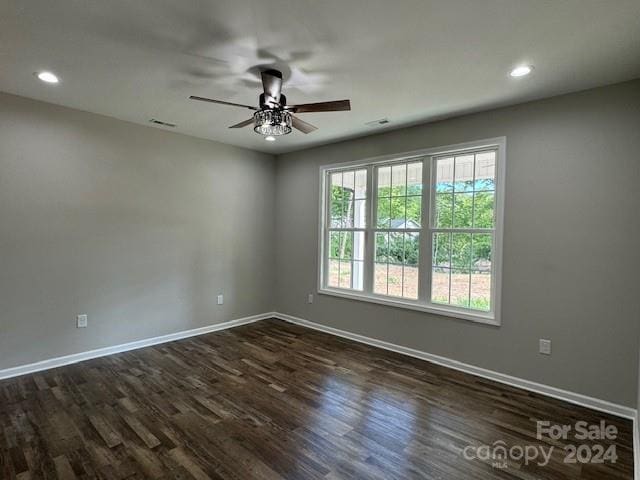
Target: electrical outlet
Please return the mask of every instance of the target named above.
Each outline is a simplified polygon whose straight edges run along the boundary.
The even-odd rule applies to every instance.
[[[224,303],[224,299],[222,294],[219,294],[217,297],[217,303],[218,305],[222,305]]]
[[[82,315],[77,315],[77,328],[86,328],[88,323],[88,315],[84,314],[80,314]]]
[[[307,300],[309,304],[312,304],[314,300],[314,295],[312,294],[308,294],[308,300]]]
[[[545,339],[540,339],[539,342],[539,352],[540,354],[551,355],[551,340]]]

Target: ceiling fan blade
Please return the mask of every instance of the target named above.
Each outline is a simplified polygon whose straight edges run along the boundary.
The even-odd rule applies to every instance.
[[[298,130],[306,134],[307,134],[315,130],[317,130],[317,127],[309,123],[304,121],[297,117],[292,115],[292,126]]]
[[[311,112],[318,112],[341,111],[347,111],[351,110],[350,100],[340,100],[336,101],[333,101],[303,104],[286,106],[286,109],[292,111],[296,113]]]
[[[206,102],[219,104],[244,108],[247,108],[253,110],[258,110],[258,108],[256,107],[246,105],[218,100],[211,99],[203,97],[195,96],[190,96],[189,98],[193,100],[196,100]]]
[[[282,84],[282,75],[280,71],[274,70],[267,70],[261,72],[262,83],[264,89],[265,97],[270,97],[274,102],[279,103],[280,99]]]
[[[228,128],[241,128],[249,125],[253,123],[254,121],[253,117],[249,119],[231,126]]]

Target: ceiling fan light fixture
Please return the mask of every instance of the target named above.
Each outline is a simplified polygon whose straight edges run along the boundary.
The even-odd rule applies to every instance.
[[[284,110],[277,110],[266,109],[257,111],[254,115],[254,131],[259,134],[265,136],[279,136],[291,133],[292,129],[292,118],[290,113]]]

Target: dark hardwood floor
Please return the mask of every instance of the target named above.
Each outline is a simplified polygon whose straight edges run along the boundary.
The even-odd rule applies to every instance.
[[[633,479],[631,422],[413,359],[275,320],[269,321],[106,357],[0,382],[0,472],[3,478],[72,478],[299,479],[550,479]],[[617,458],[616,464],[564,464],[564,446],[579,441],[536,440],[536,419],[563,425],[583,420],[595,425],[602,420],[618,429],[616,441],[593,441],[606,447],[615,443]],[[490,460],[466,460],[463,454],[467,446],[493,445],[502,439],[508,447],[530,445],[556,448],[547,467],[516,459],[494,466]]]

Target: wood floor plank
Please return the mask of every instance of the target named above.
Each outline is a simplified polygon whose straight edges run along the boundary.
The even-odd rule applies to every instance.
[[[160,440],[154,435],[148,429],[139,419],[129,414],[123,413],[121,416],[123,420],[132,430],[145,444],[148,448],[153,449],[161,444]]]
[[[60,480],[74,480],[77,478],[66,455],[61,455],[53,459],[57,475]]]
[[[407,357],[276,320],[272,320],[105,357],[0,382],[0,477],[4,479],[139,479],[253,480],[326,480],[349,479],[386,480],[426,479],[535,480],[633,479],[633,437],[632,422]],[[601,442],[605,447],[616,446],[617,463],[595,464],[565,464],[564,447],[575,440],[536,439],[536,421],[541,420],[565,426],[583,420],[593,425],[603,420],[618,429],[618,438]],[[542,467],[511,458],[502,469],[488,461],[464,459],[464,447],[490,445],[499,440],[510,446],[533,445],[555,448],[548,465]]]
[[[113,448],[118,445],[122,444],[122,439],[119,434],[108,422],[102,415],[89,415],[89,421],[93,426],[109,448]]]

